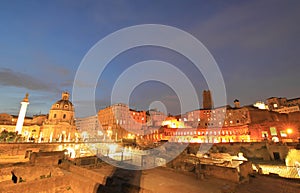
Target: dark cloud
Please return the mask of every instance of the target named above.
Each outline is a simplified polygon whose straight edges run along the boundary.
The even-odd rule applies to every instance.
[[[25,88],[31,90],[51,91],[58,91],[58,90],[55,86],[48,83],[46,83],[38,79],[34,78],[29,75],[19,72],[17,72],[7,68],[0,68],[0,85],[5,86],[12,86],[21,88]]]

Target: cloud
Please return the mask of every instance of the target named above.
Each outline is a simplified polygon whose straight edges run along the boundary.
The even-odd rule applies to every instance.
[[[20,72],[16,72],[10,69],[6,68],[0,68],[0,85],[5,86],[12,86],[21,88],[25,88],[31,90],[51,91],[57,91],[60,89],[55,88],[55,86],[41,81],[26,74]]]
[[[65,80],[60,83],[60,85],[62,88],[67,87],[68,87],[68,88],[72,86],[74,81],[70,79],[66,80]]]

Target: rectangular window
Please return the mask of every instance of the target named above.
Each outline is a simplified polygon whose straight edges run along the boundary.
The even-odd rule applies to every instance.
[[[286,131],[283,130],[281,131],[280,132],[281,137],[287,137],[287,135]]]
[[[270,127],[270,132],[272,136],[277,136],[277,132],[276,127]]]
[[[268,136],[268,132],[266,131],[262,131],[262,136],[263,138],[267,138]]]

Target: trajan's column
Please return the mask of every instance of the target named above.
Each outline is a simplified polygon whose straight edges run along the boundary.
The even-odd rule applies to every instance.
[[[28,104],[29,104],[28,96],[29,96],[27,92],[26,95],[22,102],[21,103],[21,107],[18,118],[16,127],[15,131],[19,134],[22,134],[22,129],[23,125],[26,112]]]

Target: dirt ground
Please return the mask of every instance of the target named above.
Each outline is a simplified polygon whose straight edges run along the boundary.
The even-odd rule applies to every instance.
[[[256,175],[255,178],[250,178],[250,179],[249,183],[246,183],[238,185],[235,192],[240,193],[299,193],[300,191],[300,180],[292,180],[279,178],[275,178],[267,176]]]
[[[193,174],[180,172],[166,168],[157,168],[149,170],[140,171],[117,169],[108,165],[98,169],[93,170],[104,174],[122,179],[127,183],[133,184],[155,193],[264,193],[268,192],[273,193],[296,193],[300,192],[300,181],[293,181],[258,175],[250,178],[250,181],[242,184],[236,184],[232,182],[211,177],[205,177],[205,179],[197,179]]]

